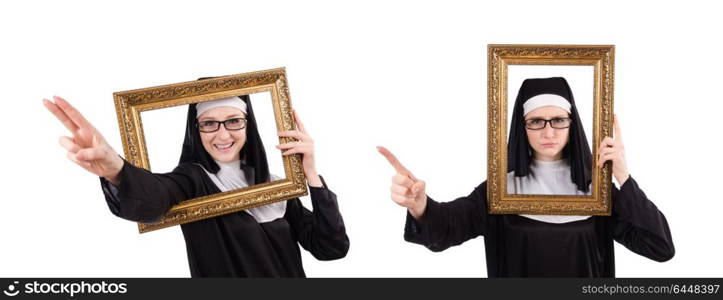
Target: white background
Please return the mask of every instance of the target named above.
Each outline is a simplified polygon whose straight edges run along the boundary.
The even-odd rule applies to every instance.
[[[68,132],[42,107],[41,98],[63,95],[92,121],[116,150],[122,149],[111,92],[286,66],[292,101],[316,142],[319,170],[338,197],[352,245],[346,259],[320,263],[304,251],[304,266],[310,277],[486,276],[483,242],[481,237],[438,254],[402,240],[405,211],[389,199],[389,185],[393,170],[375,150],[376,145],[388,146],[418,177],[427,181],[428,195],[445,202],[470,192],[486,178],[486,47],[488,43],[616,44],[615,107],[621,122],[630,172],[669,220],[677,252],[670,262],[656,263],[616,245],[616,274],[622,277],[723,276],[722,244],[719,230],[723,227],[720,186],[721,122],[720,72],[723,66],[720,10],[705,2],[688,1],[686,6],[658,2],[597,2],[587,5],[580,1],[500,1],[493,3],[400,1],[367,1],[356,3],[301,1],[280,3],[272,1],[247,2],[53,1],[3,2],[0,6],[0,98],[3,102],[2,186],[0,205],[0,276],[14,277],[35,276],[189,276],[183,239],[179,227],[138,235],[135,224],[112,216],[104,202],[98,179],[68,161],[57,139]]]

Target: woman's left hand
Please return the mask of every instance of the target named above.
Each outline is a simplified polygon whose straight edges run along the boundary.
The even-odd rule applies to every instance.
[[[605,162],[612,161],[613,174],[621,187],[630,176],[627,168],[627,164],[625,156],[620,127],[615,114],[614,117],[614,139],[610,137],[605,137],[602,141],[598,150],[598,161],[597,166],[601,168],[603,167]]]
[[[281,137],[290,137],[297,140],[279,145],[275,147],[283,151],[282,155],[302,154],[302,166],[309,185],[313,187],[322,187],[323,185],[321,180],[316,170],[315,163],[315,158],[314,141],[309,135],[295,110],[292,111],[296,124],[297,130],[285,131],[281,131],[277,134]]]

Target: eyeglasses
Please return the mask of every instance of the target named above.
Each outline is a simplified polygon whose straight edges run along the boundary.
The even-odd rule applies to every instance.
[[[535,118],[531,119],[525,120],[525,128],[532,130],[537,130],[544,129],[549,122],[551,128],[560,129],[569,128],[571,124],[571,118],[553,118],[548,120],[539,118]]]
[[[209,133],[217,131],[220,129],[220,124],[223,124],[225,129],[231,131],[240,130],[246,127],[246,119],[242,118],[234,118],[229,120],[221,121],[216,121],[210,120],[197,122],[196,126],[198,127],[199,131],[205,133]]]

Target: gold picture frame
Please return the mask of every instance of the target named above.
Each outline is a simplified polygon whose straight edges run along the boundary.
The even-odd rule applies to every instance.
[[[496,214],[589,215],[611,215],[611,165],[608,161],[602,169],[597,167],[597,149],[605,136],[612,136],[614,72],[614,45],[511,45],[489,44],[488,49],[488,170],[487,193],[489,213]],[[532,195],[507,193],[507,136],[508,112],[508,67],[512,65],[550,65],[573,66],[592,66],[594,70],[593,107],[592,142],[591,146],[592,156],[592,184],[591,195]]]
[[[150,164],[144,136],[141,112],[235,96],[270,91],[277,130],[295,130],[295,121],[293,116],[285,68],[267,70],[240,74],[119,92],[113,93],[119,125],[126,160],[135,166],[150,170]],[[281,180],[259,184],[240,189],[187,200],[172,207],[162,219],[153,223],[138,223],[139,232],[142,233],[213,217],[275,202],[307,195],[306,181],[301,164],[301,154],[283,156],[283,164],[286,177]],[[290,138],[280,136],[279,143],[294,141]]]

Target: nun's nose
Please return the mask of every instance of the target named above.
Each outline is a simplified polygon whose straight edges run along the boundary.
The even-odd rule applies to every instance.
[[[221,126],[218,131],[218,137],[225,139],[230,137],[231,134],[230,133],[225,127],[226,126]]]
[[[545,124],[545,127],[541,130],[543,130],[543,136],[547,138],[551,138],[554,137],[555,133],[555,129],[553,128],[552,128],[551,124]]]

